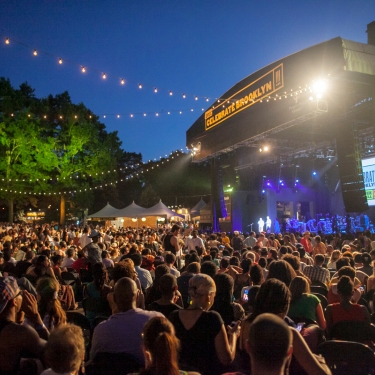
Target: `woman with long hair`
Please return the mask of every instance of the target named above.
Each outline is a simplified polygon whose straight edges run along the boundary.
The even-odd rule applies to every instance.
[[[337,284],[337,292],[340,298],[340,302],[331,304],[327,306],[326,311],[327,330],[329,331],[335,323],[342,321],[365,321],[369,323],[371,319],[368,311],[366,307],[352,302],[352,297],[355,289],[353,281],[348,275],[342,275]]]
[[[312,321],[316,321],[320,327],[324,330],[326,327],[326,322],[324,316],[323,309],[319,299],[314,295],[310,293],[310,287],[308,281],[304,277],[298,276],[292,280],[290,285],[291,299],[288,315],[292,318],[306,318]]]
[[[214,275],[214,279],[216,286],[216,294],[214,303],[211,310],[217,311],[221,316],[224,322],[225,326],[229,325],[234,321],[241,321],[244,317],[245,313],[243,307],[239,304],[232,301],[233,292],[234,288],[234,282],[232,277],[225,273]]]
[[[291,265],[287,262],[283,260],[278,260],[270,263],[269,268],[269,272],[267,278],[268,279],[274,278],[279,280],[283,282],[289,287],[289,286],[291,282],[296,276],[296,274]]]
[[[58,298],[58,294],[60,286],[57,281],[50,277],[43,277],[38,280],[36,286],[38,306],[39,312],[44,324],[47,328],[50,331],[59,326],[66,323],[66,315],[64,311]]]
[[[200,375],[196,372],[188,372],[179,370],[178,361],[178,352],[180,345],[179,341],[176,337],[173,325],[164,317],[154,317],[145,324],[142,335],[143,339],[143,350],[145,361],[145,369],[138,374],[141,375]],[[127,375],[138,375],[133,373]]]

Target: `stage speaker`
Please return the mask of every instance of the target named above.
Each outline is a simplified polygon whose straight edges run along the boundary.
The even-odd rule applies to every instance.
[[[341,121],[336,128],[336,141],[338,162],[339,174],[342,190],[343,200],[346,212],[363,212],[369,209],[368,208],[363,177],[357,130],[355,124],[346,120]]]
[[[218,218],[223,218],[227,217],[227,212],[225,204],[224,196],[223,183],[222,174],[222,170],[218,161],[213,160],[212,169],[211,168],[212,178],[212,194],[213,202],[215,206],[216,210],[216,214]]]

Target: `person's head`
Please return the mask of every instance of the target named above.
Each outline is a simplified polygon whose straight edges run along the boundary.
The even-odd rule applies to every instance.
[[[201,264],[201,268],[200,272],[204,274],[208,275],[213,278],[217,274],[218,270],[216,265],[214,262],[210,261],[206,261]]]
[[[58,298],[58,293],[60,286],[58,282],[54,279],[50,277],[43,277],[37,280],[36,286],[37,298],[39,311],[43,319],[48,313],[49,321],[45,324],[49,330],[52,326],[56,327],[62,324],[66,324],[66,315],[64,311]]]
[[[181,228],[179,225],[175,224],[176,225],[173,225],[171,229],[171,234],[172,232],[175,236],[176,235],[180,232]]]
[[[252,259],[246,258],[242,260],[240,265],[243,271],[243,273],[248,273],[253,263]]]
[[[189,263],[189,265],[187,267],[187,273],[199,274],[199,273],[201,269],[201,264],[198,262],[191,262],[193,263]]]
[[[169,273],[164,275],[160,278],[159,285],[159,289],[162,295],[162,297],[168,298],[172,298],[174,294],[174,292],[178,289],[177,285],[177,281],[175,276]]]
[[[350,261],[348,257],[343,257],[339,258],[336,262],[336,270],[339,271],[342,267],[349,266],[350,266]]]
[[[290,264],[283,260],[280,260],[276,261],[272,261],[269,266],[269,272],[267,277],[268,279],[275,278],[283,282],[288,286],[289,286],[292,280],[296,277],[296,273],[295,272]]]
[[[271,313],[277,315],[281,317],[285,317],[289,308],[291,296],[289,289],[284,282],[277,279],[272,278],[266,280],[261,286],[257,294],[254,305],[253,312],[251,319],[253,319],[257,316],[263,313]]]
[[[235,256],[232,256],[230,259],[229,263],[231,264],[229,265],[237,266],[241,265],[239,263],[239,258]]]
[[[6,277],[0,277],[0,315],[8,315],[9,311],[13,309],[15,314],[20,311],[22,302],[22,293],[18,286],[16,279],[11,276]]]
[[[220,268],[223,269],[227,269],[229,267],[230,263],[230,258],[228,257],[223,257],[220,262]]]
[[[300,258],[291,254],[285,254],[282,259],[290,264],[295,271],[298,271],[300,267]]]
[[[343,266],[345,267],[341,267],[338,272],[338,277],[340,278],[345,275],[346,276],[350,277],[350,279],[354,282],[356,273],[355,269],[350,266]]]
[[[137,274],[134,268],[134,264],[132,260],[131,259],[127,259],[117,263],[114,267],[113,271],[112,276],[113,281],[116,282],[122,278],[127,277],[133,280],[135,280],[137,276]]]
[[[325,258],[323,254],[317,254],[315,257],[314,261],[315,265],[320,266],[322,266],[325,260]]]
[[[66,250],[66,255],[68,258],[72,258],[73,257],[75,253],[75,249],[74,248],[70,248]]]
[[[332,262],[336,262],[340,257],[341,255],[341,251],[339,250],[333,250],[332,254],[331,255],[330,261]]]
[[[372,259],[371,261],[371,257],[369,253],[366,252],[362,254],[362,261],[363,265],[367,267],[370,266]]]
[[[288,358],[292,353],[292,332],[286,323],[280,318],[272,314],[266,313],[258,316],[250,326],[248,339],[246,344],[246,348],[251,360],[251,368],[254,369],[283,372],[284,367]]]
[[[302,294],[306,293],[310,293],[310,289],[309,284],[306,278],[300,276],[296,276],[292,281],[290,285],[291,299],[292,301],[296,300],[302,296]]]
[[[354,290],[354,284],[352,280],[349,276],[345,275],[344,275],[342,276],[341,276],[337,284],[337,291],[339,296],[342,297],[351,298],[353,294]]]
[[[255,264],[251,266],[250,271],[250,277],[253,284],[254,285],[260,285],[264,279],[262,267],[257,264]]]
[[[271,248],[272,249],[269,249],[268,255],[271,259],[276,260],[278,259],[277,251],[276,250]]]
[[[151,374],[158,374],[173,375],[179,373],[178,362],[179,341],[176,337],[174,327],[166,317],[154,317],[147,322],[144,327],[142,336],[143,338],[143,351],[145,359],[146,369],[149,369]]]
[[[102,264],[104,263],[97,263],[93,265],[92,272],[95,286],[98,291],[101,291],[104,285],[107,280],[108,275],[106,269],[106,267]]]
[[[174,264],[176,260],[176,256],[172,253],[167,253],[165,256],[165,262],[170,265],[173,265]]]
[[[193,307],[201,308],[207,311],[213,304],[216,291],[216,286],[214,280],[210,276],[203,274],[197,274],[190,278],[189,283],[189,287],[188,292],[191,299]]]
[[[263,269],[267,267],[267,259],[262,257],[258,260],[258,265],[263,268]]]
[[[134,266],[141,266],[142,262],[142,255],[138,253],[135,253],[131,255],[130,258],[134,263]]]
[[[136,284],[134,280],[133,280],[128,277],[123,277],[117,281],[114,288],[114,300],[120,312],[124,312],[131,309],[135,308],[139,292]]]
[[[315,239],[316,243],[320,243],[321,241],[321,237],[319,236],[315,236]]]
[[[56,328],[51,333],[45,348],[45,359],[48,366],[50,366],[55,373],[77,373],[84,359],[85,349],[85,344],[81,327],[71,324],[66,324]]]
[[[217,303],[221,304],[225,304],[229,305],[232,301],[232,298],[234,286],[234,282],[233,278],[229,275],[225,273],[222,273],[215,275],[214,280],[216,287],[215,306]]]

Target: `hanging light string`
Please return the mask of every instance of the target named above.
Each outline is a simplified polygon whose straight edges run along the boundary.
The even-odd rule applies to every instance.
[[[186,92],[175,92],[172,90],[163,88],[156,85],[150,85],[127,79],[117,76],[113,77],[118,81],[120,85],[124,85],[128,83],[136,84],[139,89],[147,88],[151,88],[154,93],[167,92],[169,96],[179,95],[183,98],[191,97],[195,100],[203,99],[207,102],[213,100],[216,102],[212,107],[213,109],[221,105],[225,106],[225,102],[228,104],[234,104],[238,100],[231,97],[227,99],[207,96],[187,94]],[[22,42],[6,37],[5,38],[5,44],[9,45],[13,43],[23,46],[33,51],[33,55],[36,56],[42,54],[50,57],[56,59],[59,65],[66,63],[72,64],[79,67],[82,73],[86,73],[88,70],[96,72],[104,80],[108,79],[108,74],[98,69],[89,67],[55,55],[46,51],[38,50]],[[288,98],[288,97],[297,95],[303,91],[312,90],[311,86],[305,85],[306,86],[301,86],[297,89],[293,89],[288,92],[285,91],[284,94],[277,94],[274,96],[268,96],[259,100],[259,102],[268,102],[272,100],[279,100]],[[108,116],[121,116],[121,114],[102,114],[103,117]],[[148,114],[147,112],[137,113],[145,116]],[[129,113],[128,116],[133,117],[136,113]],[[157,116],[164,111],[153,113]],[[174,111],[165,111],[169,114]],[[180,113],[183,111],[176,111]],[[256,102],[253,99],[252,102]]]
[[[196,109],[192,108],[178,110],[163,110],[155,112],[147,111],[139,112],[117,113],[109,113],[93,115],[80,116],[73,114],[74,115],[65,116],[62,114],[58,114],[50,115],[44,114],[40,115],[38,114],[34,114],[31,112],[27,112],[27,115],[29,118],[34,117],[39,117],[39,115],[41,119],[53,119],[62,120],[66,118],[73,117],[76,119],[83,118],[87,118],[91,119],[94,117],[106,118],[109,117],[114,117],[118,119],[129,118],[153,116],[158,117],[165,115],[179,114],[180,115],[190,113],[196,111],[200,112],[205,110],[204,108]],[[11,117],[16,117],[16,113],[9,113],[8,116]]]
[[[2,181],[7,182],[37,182],[41,181],[46,182],[59,182],[69,180],[88,178],[94,177],[107,176],[110,174],[118,172],[131,172],[128,176],[121,178],[114,182],[102,183],[96,186],[88,188],[81,188],[69,189],[58,192],[46,192],[24,191],[20,189],[9,188],[0,188],[0,191],[11,192],[11,193],[29,195],[54,195],[69,194],[99,189],[106,187],[117,185],[119,182],[123,182],[140,176],[155,169],[177,157],[186,155],[182,149],[179,151],[175,151],[170,154],[170,156],[160,157],[160,160],[149,161],[148,163],[139,164],[139,163],[124,168],[120,168],[92,174],[83,174],[75,173],[71,176],[62,178],[33,179],[10,179],[2,178]],[[135,168],[140,167],[139,170]]]
[[[6,39],[4,39],[6,45],[17,44],[31,50],[34,56],[45,55],[54,59],[58,62],[59,65],[63,65],[64,63],[68,63],[77,66],[83,74],[89,71],[97,73],[103,80],[107,80],[109,76],[106,71],[100,70],[95,68],[89,67],[86,65],[75,62],[56,55],[42,50],[36,49],[25,43],[16,40],[12,38],[1,36]],[[170,89],[163,88],[156,85],[145,84],[129,79],[125,79],[124,76],[113,76],[113,78],[117,80],[120,85],[124,85],[128,83],[134,84],[139,89],[147,88],[151,88],[154,93],[165,92],[170,96],[174,96],[178,95],[184,99],[190,97],[196,100],[202,99],[207,102],[218,99],[213,97],[207,96],[203,96],[194,94],[190,94],[185,91],[183,92],[176,92]]]

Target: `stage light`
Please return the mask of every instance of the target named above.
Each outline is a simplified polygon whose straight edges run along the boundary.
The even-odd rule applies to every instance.
[[[259,148],[259,151],[262,152],[263,151],[262,148]]]
[[[120,82],[123,86],[125,84],[125,80],[123,79],[121,79]]]
[[[262,191],[263,195],[265,192],[264,188]]]
[[[326,83],[326,81],[322,80],[316,80],[318,81],[314,82],[313,87],[314,91],[318,93],[321,93],[325,91],[327,86]]]
[[[266,145],[263,149],[265,150],[263,151],[268,151],[269,149],[268,145],[267,147]]]
[[[283,181],[284,180],[279,180],[280,185]]]
[[[315,176],[317,173],[314,171],[311,173]]]
[[[10,42],[9,38],[6,38],[5,41],[6,44],[10,44]]]
[[[267,186],[270,186],[270,182],[267,182]]]
[[[60,58],[58,62],[60,63],[58,64],[63,64],[63,60]]]
[[[309,98],[310,102],[311,101],[314,99],[311,95]]]
[[[296,182],[297,183],[300,181],[297,179]]]

